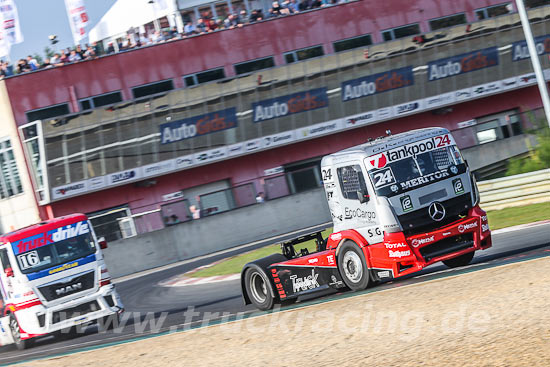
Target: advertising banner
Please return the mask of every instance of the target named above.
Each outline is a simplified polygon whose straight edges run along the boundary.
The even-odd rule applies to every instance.
[[[372,95],[408,86],[414,85],[414,77],[411,65],[406,67],[395,69],[385,72],[346,81],[341,83],[342,97],[343,102]]]
[[[320,108],[327,107],[328,103],[327,88],[319,88],[292,94],[266,100],[259,101],[252,104],[253,116],[253,122],[260,122],[297,113],[303,112]]]
[[[161,144],[167,144],[208,134],[223,130],[234,128],[238,126],[236,113],[236,109],[234,107],[223,110],[209,113],[167,123],[160,125]]]
[[[431,81],[438,80],[457,75],[478,70],[489,67],[495,66],[499,64],[499,60],[497,47],[491,47],[481,50],[477,50],[447,58],[435,60],[428,63],[428,80]]]
[[[530,58],[530,56],[527,44],[525,40],[519,41],[512,44],[512,61],[517,61],[526,59]],[[534,39],[537,52],[538,56],[550,53],[550,35],[542,35],[544,36],[535,37]]]
[[[9,45],[16,44],[23,42],[24,40],[21,30],[20,23],[16,6],[13,0],[0,0],[0,12],[2,16],[2,21],[5,38],[6,41]]]
[[[66,9],[75,45],[77,44],[86,36],[86,32],[85,28],[88,24],[89,19],[84,4],[84,0],[65,0]]]

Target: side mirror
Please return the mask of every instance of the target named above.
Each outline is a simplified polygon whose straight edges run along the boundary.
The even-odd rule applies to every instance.
[[[360,203],[362,204],[368,202],[370,199],[370,197],[366,191],[367,190],[357,190],[357,197]]]
[[[13,269],[10,267],[5,269],[5,273],[7,277],[13,277],[14,275]]]
[[[100,237],[98,240],[99,245],[101,249],[105,249],[108,248],[107,242],[106,241],[104,237]]]

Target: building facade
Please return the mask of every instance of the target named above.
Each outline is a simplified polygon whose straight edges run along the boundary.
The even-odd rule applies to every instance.
[[[168,225],[257,203],[262,195],[269,200],[320,187],[319,163],[322,156],[385,134],[388,129],[395,133],[421,127],[438,126],[449,128],[473,168],[480,172],[528,149],[533,140],[526,140],[527,133],[541,125],[541,103],[515,4],[490,0],[442,1],[435,6],[431,0],[391,0],[383,3],[365,0],[336,5],[229,29],[144,47],[91,60],[11,77],[1,82],[4,93],[2,132],[19,151],[14,156],[18,176],[23,178],[17,194],[5,191],[7,177],[13,182],[12,166],[2,163],[4,197],[0,201],[1,222],[12,221],[2,210],[22,196],[36,219],[78,212],[89,213],[98,232],[112,240],[163,228]],[[538,0],[527,3],[543,69],[550,75],[550,2]]]

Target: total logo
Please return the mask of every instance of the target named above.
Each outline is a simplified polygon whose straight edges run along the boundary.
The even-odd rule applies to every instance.
[[[410,250],[402,251],[395,251],[389,250],[388,253],[389,257],[392,258],[399,258],[404,257],[412,255],[411,254]]]
[[[411,242],[411,245],[416,248],[422,245],[431,243],[435,241],[435,238],[433,234],[432,236],[424,238],[417,239],[413,239]]]
[[[462,225],[464,224],[462,224],[458,226],[458,230],[460,233],[464,233],[465,231],[470,229],[475,228],[479,225],[478,224],[477,222],[473,222],[473,223]]]

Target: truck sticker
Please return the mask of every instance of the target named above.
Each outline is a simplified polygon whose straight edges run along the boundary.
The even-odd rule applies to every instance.
[[[372,175],[374,182],[375,188],[379,188],[387,186],[396,183],[395,178],[393,174],[393,172],[390,167],[388,167],[383,169],[372,174]]]
[[[378,153],[378,154],[368,157],[367,160],[368,170],[375,169],[380,169],[386,166],[387,162],[387,158],[385,154],[383,153]]]
[[[290,278],[292,282],[293,290],[294,293],[308,290],[320,287],[320,285],[317,280],[320,275],[313,270],[312,269],[311,274],[312,275],[301,277],[300,278],[296,275],[291,275]]]
[[[460,178],[458,178],[452,181],[452,182],[455,194],[458,195],[464,193],[464,187],[462,182]]]
[[[330,183],[334,182],[334,178],[332,173],[332,169],[330,168],[322,168],[321,170],[322,176],[322,180],[324,184]]]
[[[363,219],[369,222],[374,220],[376,217],[376,212],[372,211],[366,211],[359,208],[355,209],[351,209],[346,207],[344,211],[345,217],[345,219],[351,219],[356,218]]]
[[[38,265],[40,262],[39,256],[37,251],[36,250],[23,254],[17,256],[17,257],[21,270],[25,270],[31,267]]]
[[[406,195],[400,198],[402,208],[404,212],[405,212],[409,211],[413,209],[413,204],[411,199],[409,195]]]
[[[13,250],[16,255],[31,250],[53,243],[57,242],[81,235],[86,234],[90,232],[89,226],[87,222],[82,221],[63,227],[57,228],[48,232],[28,237],[12,243]]]
[[[449,176],[449,173],[447,169],[442,170],[438,171],[403,182],[400,182],[401,189],[405,190],[408,189],[433,182]]]

